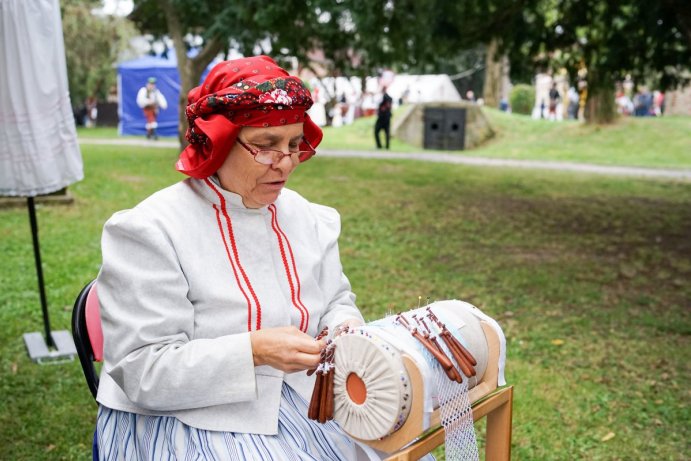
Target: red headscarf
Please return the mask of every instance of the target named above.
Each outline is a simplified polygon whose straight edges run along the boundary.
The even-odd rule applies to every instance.
[[[176,164],[177,170],[192,177],[203,179],[215,173],[225,160],[243,126],[264,127],[303,123],[304,137],[314,149],[320,143],[323,135],[321,130],[305,113],[313,104],[310,92],[299,78],[290,75],[267,56],[257,56],[218,63],[211,71],[202,84],[189,92],[186,113],[189,126],[185,137],[190,143],[182,152]],[[299,148],[306,151],[310,148],[303,143]]]

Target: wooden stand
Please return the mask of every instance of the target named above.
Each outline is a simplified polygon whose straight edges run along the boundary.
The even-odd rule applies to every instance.
[[[488,343],[488,365],[481,382],[469,391],[469,397],[473,411],[474,422],[487,415],[487,442],[486,446],[487,460],[510,460],[511,416],[513,388],[507,387],[493,393],[497,388],[500,341],[496,331],[487,323],[482,320],[481,325]],[[423,379],[418,367],[410,356],[403,354],[404,364],[408,372],[412,388],[412,397],[410,414],[401,428],[391,435],[380,440],[362,441],[372,447],[388,453],[394,453],[386,460],[413,460],[418,459],[438,446],[444,443],[444,429],[440,425],[440,412],[437,408],[430,417],[430,427],[437,427],[420,440],[404,449],[401,449],[424,433],[424,390]]]
[[[487,415],[485,459],[489,461],[510,461],[513,390],[513,386],[509,386],[496,391],[480,402],[472,405],[474,422]],[[411,445],[395,453],[385,459],[387,461],[410,461],[417,460],[437,447],[443,444],[445,440],[445,433],[444,428],[440,426]]]

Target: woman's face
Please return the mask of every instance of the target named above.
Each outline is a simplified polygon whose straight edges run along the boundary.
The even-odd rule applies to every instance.
[[[297,165],[289,155],[284,157],[278,162],[272,165],[264,165],[255,161],[253,155],[236,142],[225,161],[217,172],[221,186],[226,189],[242,196],[243,204],[248,208],[258,208],[269,205],[277,199],[286,183],[288,178]],[[303,123],[271,127],[243,127],[238,138],[253,149],[268,149],[279,150],[285,153],[296,150],[300,143],[303,135]]]

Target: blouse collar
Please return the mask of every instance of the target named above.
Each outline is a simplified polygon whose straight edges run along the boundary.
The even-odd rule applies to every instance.
[[[222,187],[218,178],[215,174],[204,179],[200,179],[188,178],[187,180],[194,184],[194,188],[198,190],[210,203],[222,206],[224,203],[227,208],[244,210],[251,213],[260,213],[264,214],[268,212],[268,207],[264,206],[260,208],[249,208],[245,206],[241,195],[227,190]]]

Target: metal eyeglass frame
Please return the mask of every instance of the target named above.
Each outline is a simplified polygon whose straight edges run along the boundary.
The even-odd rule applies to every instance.
[[[253,148],[238,138],[236,140],[241,146],[251,154],[256,162],[265,165],[274,165],[279,163],[284,157],[293,155],[297,153],[299,162],[301,163],[307,160],[316,154],[316,150],[308,141],[304,136],[301,140],[312,150],[291,152],[287,154],[281,150],[273,149],[265,149],[267,148],[257,149]],[[257,155],[261,152],[270,152],[272,156],[272,163],[265,163],[261,162],[257,159]],[[280,157],[276,156],[280,153]]]

